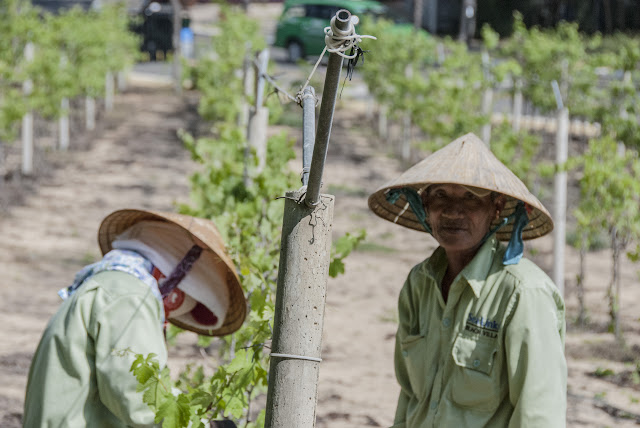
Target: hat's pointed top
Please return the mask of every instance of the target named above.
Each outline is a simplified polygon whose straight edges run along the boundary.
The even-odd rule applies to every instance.
[[[472,132],[458,138],[432,154],[380,188],[369,199],[369,206],[373,212],[381,217],[409,228],[424,231],[424,227],[417,219],[412,210],[406,209],[406,199],[400,198],[393,203],[388,202],[386,196],[390,189],[409,187],[421,192],[431,184],[450,183],[476,187],[503,194],[508,198],[501,215],[505,217],[514,212],[518,200],[522,201],[529,206],[529,223],[523,232],[523,239],[531,239],[544,235],[553,229],[553,223],[547,210],[535,196],[531,194],[522,181],[497,159],[486,144]],[[496,235],[500,240],[509,240],[512,228],[508,225],[499,230]]]

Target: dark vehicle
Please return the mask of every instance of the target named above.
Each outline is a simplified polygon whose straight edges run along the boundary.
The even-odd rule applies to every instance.
[[[141,51],[149,53],[149,59],[154,62],[157,58],[157,53],[161,51],[166,59],[167,52],[173,50],[173,43],[172,39],[173,31],[173,8],[169,0],[143,0],[140,6],[130,11],[131,19],[130,29],[134,32],[142,36]]]
[[[319,55],[325,46],[324,37],[324,28],[329,25],[331,18],[341,9],[346,9],[356,16],[364,14],[382,16],[387,10],[386,6],[374,0],[287,0],[284,4],[283,12],[277,24],[274,46],[282,47],[287,49],[288,57],[292,63],[311,55]]]

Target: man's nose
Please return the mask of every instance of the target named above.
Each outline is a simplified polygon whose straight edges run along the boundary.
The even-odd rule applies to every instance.
[[[445,208],[442,212],[442,216],[449,218],[460,218],[464,216],[464,207],[460,202],[456,201],[451,201]]]

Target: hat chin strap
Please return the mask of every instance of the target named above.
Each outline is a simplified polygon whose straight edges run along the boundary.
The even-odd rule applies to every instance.
[[[193,265],[201,255],[203,251],[203,248],[197,245],[191,246],[191,248],[183,258],[176,266],[166,280],[161,284],[159,288],[163,298],[169,295],[173,289],[175,289],[182,280],[191,269]]]
[[[509,217],[504,217],[500,223],[485,235],[480,244],[480,246],[500,229],[514,219],[513,230],[503,258],[503,265],[510,265],[517,264],[521,259],[523,255],[524,245],[522,237],[522,231],[529,221],[524,201],[518,201],[515,211]]]

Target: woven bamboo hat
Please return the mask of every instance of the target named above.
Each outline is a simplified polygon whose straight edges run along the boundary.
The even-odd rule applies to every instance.
[[[102,221],[98,233],[98,242],[103,255],[113,249],[112,243],[121,234],[135,224],[147,221],[156,221],[169,223],[184,231],[185,248],[189,248],[196,243],[204,249],[201,257],[197,260],[192,269],[194,271],[205,264],[211,273],[207,280],[197,284],[197,290],[183,290],[205,305],[208,297],[213,295],[215,290],[219,296],[222,290],[225,300],[228,295],[228,306],[222,323],[215,329],[208,329],[189,317],[185,316],[174,318],[169,317],[169,321],[182,328],[207,336],[220,336],[232,333],[240,328],[246,318],[247,306],[243,291],[233,263],[226,252],[224,243],[220,234],[212,221],[174,213],[149,211],[133,209],[124,209],[113,212]]]
[[[429,185],[450,183],[476,187],[503,194],[506,198],[505,206],[501,213],[501,218],[508,217],[515,212],[518,201],[524,201],[529,222],[523,230],[522,238],[526,240],[540,237],[553,230],[553,221],[548,211],[536,197],[530,193],[522,181],[494,156],[488,147],[474,133],[468,133],[435,152],[394,179],[381,187],[368,198],[369,208],[380,217],[409,228],[425,232],[424,228],[403,196],[392,203],[388,202],[387,195],[392,189],[411,188],[421,194]],[[503,241],[509,241],[514,225],[510,222],[496,232],[497,238]],[[492,228],[501,223],[499,218],[492,224]]]

